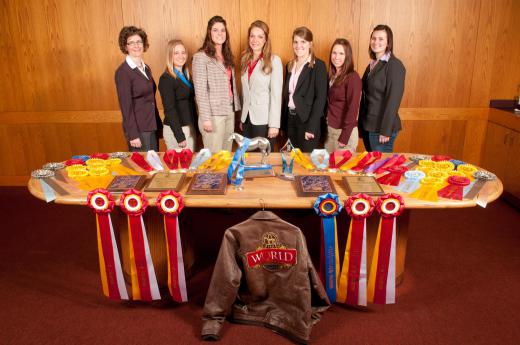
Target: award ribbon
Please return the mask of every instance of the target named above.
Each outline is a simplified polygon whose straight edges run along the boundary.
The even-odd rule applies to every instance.
[[[376,202],[376,209],[381,214],[381,218],[378,230],[371,266],[368,284],[368,300],[376,304],[391,304],[395,303],[396,278],[396,244],[397,240],[396,233],[396,218],[404,211],[404,201],[400,195],[393,193],[382,195]]]
[[[299,148],[294,148],[294,149],[291,153],[291,157],[293,157],[294,161],[295,161],[304,168],[309,170],[313,170],[314,166],[307,156],[304,155]]]
[[[415,191],[419,188],[420,184],[420,180],[424,178],[426,175],[423,171],[417,170],[410,170],[404,173],[405,181],[396,187],[395,190],[404,193],[411,193]]]
[[[328,167],[330,156],[328,152],[324,149],[314,149],[311,153],[310,158],[311,156],[311,160],[315,167],[319,170],[324,170]]]
[[[352,153],[348,150],[337,150],[332,153],[329,158],[329,168],[332,169],[339,169],[352,157]],[[341,159],[337,164],[336,162],[338,157],[341,157]]]
[[[244,136],[242,146],[238,147],[228,168],[227,173],[228,180],[232,184],[236,186],[240,186],[242,182],[244,175],[244,167],[243,156],[247,150],[250,142],[250,139]],[[236,178],[233,178],[234,173]],[[236,175],[235,172],[236,170]]]
[[[128,165],[124,165],[123,163],[123,159],[113,157],[115,158],[111,158],[107,159],[107,167],[112,171],[112,175],[138,175],[141,174],[132,169]]]
[[[54,171],[55,175],[54,177],[58,180],[64,183],[67,183],[63,174],[62,168],[63,169],[65,168],[65,164],[60,162],[49,162],[51,163],[47,163],[42,166],[42,169],[45,169]]]
[[[455,169],[455,165],[454,163],[450,161],[445,160],[443,161],[437,161],[435,165],[435,168],[439,170],[447,172],[451,171]]]
[[[81,159],[73,158],[72,158],[68,160],[64,163],[68,168],[68,166],[77,165],[84,165],[85,163],[85,161]]]
[[[486,171],[476,171],[473,175],[475,179],[470,185],[465,188],[470,188],[466,191],[464,191],[464,197],[468,199],[472,199],[476,197],[482,188],[483,188],[487,181],[494,180],[497,178],[496,175]]]
[[[132,294],[134,300],[142,300],[146,301],[157,300],[161,298],[159,291],[144,224],[142,216],[148,206],[148,202],[145,195],[140,191],[133,189],[129,189],[121,195],[119,205],[122,211],[127,214],[128,218],[130,255]]]
[[[454,164],[455,168],[456,169],[459,165],[463,164],[467,164],[463,161],[454,159],[451,159],[450,162],[452,162]]]
[[[177,170],[178,168],[180,158],[179,154],[176,150],[172,149],[173,150],[167,150],[164,154],[163,159],[166,164],[170,170]]]
[[[141,154],[137,152],[133,152],[131,156],[131,160],[141,168],[145,171],[148,172],[152,171],[153,169],[146,161]]]
[[[182,169],[187,170],[190,166],[193,156],[193,152],[189,149],[187,148],[183,148],[179,154],[180,165]]]
[[[420,180],[420,186],[417,190],[410,194],[410,197],[415,198],[420,200],[431,201],[435,202],[438,201],[438,197],[437,193],[438,189],[442,188],[443,182],[441,179],[435,177],[427,176]]]
[[[389,171],[390,168],[394,167],[398,167],[402,165],[406,160],[406,157],[403,155],[399,155],[395,154],[397,155],[393,155],[390,159],[386,160],[384,164],[381,165],[375,172],[376,174],[380,174],[384,172],[385,171]],[[407,168],[405,171],[408,170]]]
[[[114,200],[111,194],[105,189],[96,189],[89,192],[87,198],[87,205],[96,213],[97,239],[101,281],[104,295],[111,299],[122,300],[129,300],[123,275],[120,259],[110,215],[114,207]]]
[[[72,159],[82,160],[83,162],[87,161],[90,157],[91,156],[85,155],[75,155],[71,157],[73,158]]]
[[[461,171],[467,175],[465,176],[473,180],[473,174],[479,170],[474,166],[470,164],[462,164],[457,167],[458,172],[459,171]]]
[[[357,165],[359,161],[365,157],[369,153],[366,151],[364,152],[359,154],[354,158],[346,164],[344,164],[341,168],[342,171],[350,170],[353,167]]]
[[[109,158],[111,156],[107,153],[95,153],[91,155],[90,154],[90,158],[97,158],[105,160]]]
[[[56,175],[55,171],[48,169],[38,169],[31,172],[31,177],[37,179],[40,183],[43,192],[45,197],[46,202],[50,202],[56,200],[56,193],[60,195],[68,195],[69,193],[62,187],[57,183],[54,178]]]
[[[351,305],[367,306],[367,263],[366,240],[366,220],[372,213],[374,209],[374,202],[372,198],[365,194],[360,193],[351,196],[345,203],[345,208],[351,219],[345,252],[339,281],[337,301]]]
[[[117,158],[121,159],[121,164],[125,167],[133,170],[132,167],[128,161],[128,156],[129,158],[130,154],[129,152],[125,152],[117,151],[119,152],[114,152],[109,155],[110,158]]]
[[[229,165],[232,159],[231,154],[228,150],[222,150],[217,153],[216,153],[208,160],[202,164],[200,165],[198,169],[203,170],[220,170]]]
[[[197,169],[200,165],[209,159],[212,155],[210,150],[206,148],[200,150],[192,161],[189,167],[190,171],[192,168],[193,170]]]
[[[449,176],[447,180],[448,186],[443,188],[438,191],[438,196],[445,198],[457,200],[462,200],[463,194],[463,190],[464,186],[470,185],[470,179],[466,177],[456,176]]]
[[[431,158],[431,160],[435,162],[444,161],[448,161],[452,159],[450,156],[444,155],[433,155]]]
[[[183,255],[180,234],[180,227],[178,217],[184,206],[182,196],[173,190],[169,190],[159,194],[156,201],[157,208],[164,216],[164,220],[166,241],[168,265],[168,285],[170,293],[174,301],[179,302],[185,302],[188,300],[184,267]]]
[[[407,167],[398,165],[396,166],[392,166],[388,168],[388,174],[386,174],[378,178],[377,177],[377,182],[384,185],[397,186],[399,185],[401,178],[408,169]]]
[[[375,174],[375,171],[393,157],[389,157],[375,162],[370,165],[364,169],[364,172],[367,173],[371,174]]]
[[[357,172],[361,171],[366,167],[380,159],[382,154],[378,151],[374,151],[372,152],[368,152],[368,154],[363,157],[357,164],[356,166],[352,167],[351,171],[352,170]]]
[[[322,231],[322,244],[320,254],[320,275],[331,303],[336,302],[337,282],[337,278],[339,271],[339,260],[337,238],[337,230],[336,217],[340,212],[342,207],[336,194],[328,193],[317,197],[313,207],[315,211],[322,219],[321,225]]]
[[[419,155],[415,155],[408,158],[412,162],[407,163],[407,165],[410,170],[416,166],[418,165],[419,161],[423,160],[428,159],[428,156]]]
[[[152,166],[154,170],[161,171],[165,170],[164,169],[163,164],[162,166],[161,160],[159,156],[156,151],[152,150],[149,150],[147,153],[146,158],[147,162]]]

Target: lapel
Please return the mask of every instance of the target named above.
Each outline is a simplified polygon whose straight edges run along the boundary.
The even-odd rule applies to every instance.
[[[226,69],[223,64],[219,62],[216,58],[210,58],[211,62],[217,66],[219,68],[225,73],[226,73]]]
[[[379,61],[373,69],[368,75],[368,79],[371,79],[377,72],[383,68],[383,66],[388,62],[383,61]]]
[[[258,75],[263,67],[263,59],[264,58],[260,59],[253,70],[251,77],[248,82],[248,88],[250,89],[252,84],[254,80]]]
[[[151,81],[151,76],[150,69],[147,67],[145,67],[145,73],[147,74],[148,78],[148,80],[137,67],[132,69],[130,66],[128,66],[131,71],[139,76],[139,77],[148,82]]]
[[[310,73],[309,63],[306,63],[303,68],[301,73],[298,79],[297,84],[295,88],[295,92],[299,89],[304,81],[309,77]]]

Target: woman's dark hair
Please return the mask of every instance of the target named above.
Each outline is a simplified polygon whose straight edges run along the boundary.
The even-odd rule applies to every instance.
[[[350,73],[354,71],[354,65],[353,61],[352,50],[350,42],[346,39],[342,38],[337,38],[332,45],[330,51],[329,58],[331,57],[334,46],[339,45],[343,47],[345,55],[345,60],[339,75],[334,79],[334,84],[339,84],[343,82]],[[335,76],[337,71],[335,67],[330,60],[329,65],[329,79]]]
[[[143,43],[143,50],[146,52],[149,47],[149,43],[148,41],[146,32],[142,29],[134,26],[126,26],[121,29],[119,36],[119,45],[120,49],[124,54],[128,54],[127,45],[127,41],[129,37],[136,35],[140,36]]]
[[[387,53],[389,52],[393,53],[393,34],[391,29],[389,26],[382,24],[378,24],[373,30],[370,37],[371,39],[373,34],[376,31],[385,31],[387,35],[387,47],[385,52]],[[371,59],[376,60],[376,57],[369,44],[369,55]]]
[[[206,36],[203,45],[200,50],[205,52],[209,56],[215,59],[216,48],[215,50],[215,45],[211,38],[211,32],[213,25],[217,23],[221,23],[224,25],[226,32],[226,39],[222,47],[222,53],[224,60],[224,65],[227,67],[234,67],[233,57],[230,46],[230,40],[229,33],[227,29],[226,21],[222,17],[217,15],[211,18],[208,22]]]
[[[315,63],[316,59],[313,46],[312,47],[313,39],[313,35],[312,31],[308,28],[304,26],[302,27],[297,27],[293,32],[292,36],[292,40],[294,41],[294,37],[297,36],[302,39],[310,43],[311,43],[310,52],[310,56],[311,58],[309,64],[309,68],[313,68]],[[297,59],[296,55],[294,54],[292,59],[289,61],[288,65],[288,69],[291,70]]]

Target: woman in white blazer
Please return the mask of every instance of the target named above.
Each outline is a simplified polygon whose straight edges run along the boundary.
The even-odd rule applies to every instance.
[[[241,63],[242,74],[241,78],[243,101],[240,127],[245,137],[267,137],[271,140],[277,137],[280,128],[281,106],[283,83],[283,67],[279,57],[271,53],[271,42],[269,38],[269,26],[262,21],[258,20],[251,24],[248,30],[248,46],[242,56]]]

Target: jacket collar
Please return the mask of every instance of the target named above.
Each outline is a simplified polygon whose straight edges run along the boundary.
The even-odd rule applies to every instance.
[[[143,65],[144,65],[146,76],[140,71],[138,67],[128,54],[125,60],[127,65],[136,73],[146,80],[150,80],[149,68],[144,62],[144,60],[142,60]]]
[[[265,220],[277,219],[279,218],[277,215],[270,211],[258,211],[250,217],[250,219]]]

